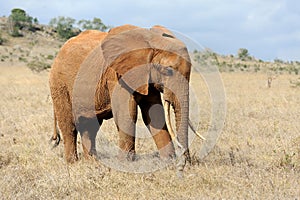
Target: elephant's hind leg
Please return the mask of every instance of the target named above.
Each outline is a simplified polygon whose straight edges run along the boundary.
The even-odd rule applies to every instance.
[[[102,120],[99,120],[98,122],[97,118],[91,118],[93,119],[87,118],[79,118],[79,125],[78,123],[79,130],[81,137],[84,156],[87,159],[89,159],[93,157],[97,157],[96,144],[96,136],[99,129],[102,123]]]
[[[77,151],[77,131],[73,121],[72,110],[68,94],[63,90],[58,90],[61,91],[60,95],[54,98],[53,99],[54,108],[58,126],[63,137],[65,156],[67,162],[71,163],[77,160],[78,160]]]
[[[69,130],[64,134],[63,135],[64,141],[64,145],[65,155],[67,162],[72,163],[78,160],[77,151],[77,132],[76,128],[72,126],[73,127],[69,127],[65,128]]]

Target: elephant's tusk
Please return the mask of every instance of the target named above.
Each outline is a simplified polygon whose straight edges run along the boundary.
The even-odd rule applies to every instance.
[[[169,132],[172,139],[172,140],[176,139],[175,140],[178,145],[178,146],[182,147],[182,146],[177,139],[176,135],[172,127],[170,117],[170,103],[168,101],[164,101],[164,106],[163,104],[165,116],[167,128]],[[195,128],[192,124],[191,120],[189,118],[189,125],[191,129],[197,136],[203,140],[206,140],[205,137],[204,137],[198,132],[197,132]]]
[[[168,101],[164,101],[164,111],[166,122],[167,127],[172,139],[174,139],[176,136],[171,125],[170,114],[170,103]]]
[[[166,122],[167,128],[172,139],[173,141],[174,139],[176,143],[180,149],[183,149],[183,147],[179,142],[172,127],[170,117],[170,103],[168,101],[164,101],[163,108],[164,106],[164,111]]]
[[[206,140],[205,137],[204,137],[198,132],[196,130],[192,124],[190,118],[189,120],[189,125],[192,131],[199,137],[203,140]]]

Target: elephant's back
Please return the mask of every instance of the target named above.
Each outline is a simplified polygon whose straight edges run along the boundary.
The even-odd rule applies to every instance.
[[[60,87],[62,84],[67,87],[69,91],[72,91],[74,81],[76,77],[78,71],[82,63],[92,50],[99,45],[100,45],[102,40],[106,37],[107,33],[95,30],[88,30],[81,33],[77,36],[70,39],[63,45],[54,61],[54,62],[51,68],[50,77],[50,86],[54,88],[57,83]]]
[[[100,44],[107,34],[107,33],[94,30],[88,30],[81,33],[77,36],[70,39],[63,45],[58,54],[56,58],[52,67],[53,69],[61,71],[75,69],[79,70],[78,69],[83,61],[92,50]]]

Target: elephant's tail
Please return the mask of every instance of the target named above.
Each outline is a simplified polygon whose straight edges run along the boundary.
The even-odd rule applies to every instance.
[[[52,137],[50,138],[50,142],[51,144],[54,139],[55,142],[52,148],[54,148],[58,146],[61,140],[60,134],[59,133],[59,129],[57,125],[57,122],[55,112],[54,113],[54,131]]]

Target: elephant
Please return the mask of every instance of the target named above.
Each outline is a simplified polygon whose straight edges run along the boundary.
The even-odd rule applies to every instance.
[[[141,109],[143,121],[152,135],[159,152],[160,157],[164,159],[171,159],[176,157],[173,141],[176,141],[182,152],[178,158],[177,169],[182,171],[186,163],[190,158],[188,147],[189,101],[189,84],[191,69],[191,62],[186,45],[166,28],[158,25],[148,29],[130,25],[124,25],[110,29],[107,33],[94,30],[87,30],[68,40],[62,47],[55,59],[50,71],[49,82],[54,114],[54,133],[51,139],[56,141],[57,146],[60,140],[60,132],[63,137],[65,160],[70,163],[78,161],[77,148],[77,133],[81,134],[84,157],[89,158],[97,155],[95,141],[97,133],[103,121],[113,117],[119,134],[120,159],[134,160],[135,152],[135,124],[137,120],[137,106]],[[174,109],[176,128],[176,136],[170,125],[170,105]]]

